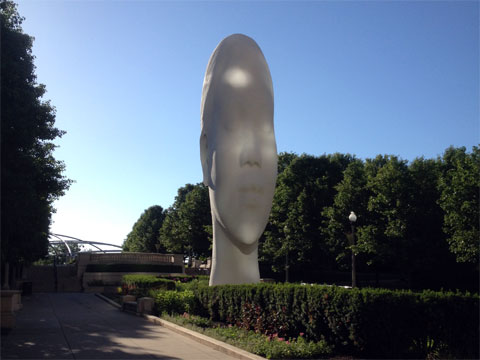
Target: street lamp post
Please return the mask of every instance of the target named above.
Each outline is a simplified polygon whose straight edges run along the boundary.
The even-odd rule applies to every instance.
[[[352,258],[351,256],[352,264],[352,288],[354,288],[357,286],[356,277],[356,265],[354,248],[355,244],[355,223],[357,219],[356,215],[352,210],[348,218],[350,222],[351,226],[352,236]]]

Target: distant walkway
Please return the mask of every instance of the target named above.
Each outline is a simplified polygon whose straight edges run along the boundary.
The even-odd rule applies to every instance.
[[[92,294],[78,293],[44,293],[22,297],[23,309],[18,312],[16,328],[1,338],[1,359],[184,359],[188,360],[217,359],[235,359],[163,327],[151,323],[142,318],[121,312]]]

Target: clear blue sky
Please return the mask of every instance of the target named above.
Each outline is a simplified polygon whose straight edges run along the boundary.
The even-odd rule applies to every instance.
[[[317,155],[339,152],[353,154],[362,159],[390,153],[410,161],[419,156],[435,158],[451,145],[471,147],[479,142],[479,1],[392,1],[338,2],[334,1],[282,2],[66,1],[30,1],[19,2],[19,12],[26,17],[23,30],[36,38],[34,43],[38,80],[47,86],[47,97],[57,109],[56,126],[68,132],[58,143],[55,157],[67,164],[66,176],[77,181],[58,203],[51,231],[85,239],[121,244],[144,209],[152,205],[171,206],[179,186],[202,181],[199,157],[200,101],[204,73],[210,54],[220,40],[233,33],[243,33],[255,39],[263,51],[271,70],[275,94],[275,126],[278,150]]]

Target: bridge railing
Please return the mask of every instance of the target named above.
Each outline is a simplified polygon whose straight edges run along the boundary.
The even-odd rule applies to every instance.
[[[130,263],[137,263],[160,264],[175,264],[175,255],[171,254],[161,254],[139,253],[114,253],[110,254],[90,254],[90,263],[101,264],[110,264],[121,263],[125,264]]]
[[[162,264],[183,265],[183,254],[168,254],[146,253],[131,253],[125,252],[123,253],[108,253],[104,254],[100,253],[79,253],[79,259],[81,263],[100,264]]]

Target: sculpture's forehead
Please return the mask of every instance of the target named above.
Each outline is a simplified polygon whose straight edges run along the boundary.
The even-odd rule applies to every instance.
[[[234,34],[221,41],[212,54],[208,64],[205,76],[202,98],[202,123],[214,120],[233,121],[241,120],[245,121],[267,119],[273,120],[273,87],[269,69],[262,52],[254,40],[244,35]]]
[[[262,52],[254,40],[244,35],[238,34],[234,34],[222,40],[213,53],[210,59],[207,69],[207,76],[210,76],[212,81],[217,82],[236,87],[246,86],[250,84],[263,82],[265,86],[271,85],[271,79],[269,69]]]
[[[253,64],[259,60],[264,60],[263,54],[255,41],[245,35],[235,34],[226,38],[220,42],[214,52],[216,54],[218,62],[225,62],[225,65],[238,63],[242,63],[246,65]]]

